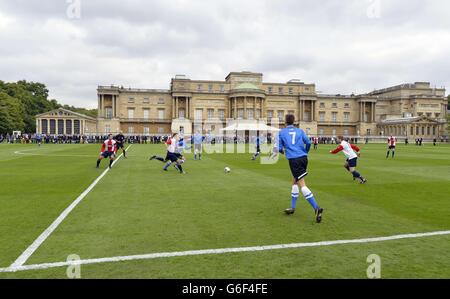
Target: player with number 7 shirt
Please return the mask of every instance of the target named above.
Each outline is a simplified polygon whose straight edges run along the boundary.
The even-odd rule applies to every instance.
[[[289,164],[293,178],[291,193],[291,207],[285,210],[286,215],[290,215],[294,214],[296,208],[296,204],[300,191],[299,186],[304,197],[314,209],[317,224],[320,223],[322,219],[323,208],[319,207],[310,189],[306,186],[305,177],[308,173],[307,170],[308,160],[307,156],[311,146],[311,141],[303,130],[294,126],[295,116],[288,113],[285,118],[287,127],[283,129],[279,132],[278,143],[278,152],[286,155],[289,162]]]

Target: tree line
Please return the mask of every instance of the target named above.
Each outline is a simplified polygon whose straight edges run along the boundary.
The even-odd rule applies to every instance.
[[[35,132],[36,128],[35,115],[49,111],[58,108],[62,108],[87,115],[93,117],[97,117],[97,109],[90,110],[67,105],[63,105],[59,103],[54,99],[48,99],[48,90],[44,84],[36,82],[28,82],[24,80],[16,82],[4,82],[0,80],[0,134],[10,133],[15,130],[26,132]]]

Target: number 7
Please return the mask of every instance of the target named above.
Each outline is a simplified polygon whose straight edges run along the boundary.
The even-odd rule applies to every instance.
[[[290,134],[292,138],[292,145],[296,144],[295,143],[296,132],[289,132],[289,136]]]

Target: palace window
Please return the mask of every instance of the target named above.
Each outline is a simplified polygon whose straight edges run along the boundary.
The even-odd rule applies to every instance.
[[[333,129],[332,131],[332,135],[335,136],[336,136],[336,129]]]
[[[128,99],[128,103],[134,103],[135,102],[135,98],[133,97],[129,97]]]
[[[223,109],[219,109],[218,112],[220,120],[224,120],[225,118],[225,110]]]
[[[348,129],[344,129],[343,132],[344,135],[348,135],[348,131],[349,133]]]
[[[256,119],[260,119],[261,117],[261,109],[257,109],[256,112],[256,117],[255,115]]]
[[[253,114],[253,110],[248,110],[247,113],[247,118],[249,119],[253,119],[254,115]]]
[[[164,128],[162,127],[158,127],[158,133],[160,134],[164,133]]]
[[[150,109],[143,109],[143,118],[145,119],[149,119]]]
[[[111,128],[109,124],[106,124],[105,127],[105,133],[110,133],[111,132]]]
[[[277,113],[277,116],[280,122],[282,122],[284,117],[284,112],[283,110],[279,110]]]
[[[128,132],[129,134],[133,134],[134,132],[134,127],[130,126],[128,128]]]
[[[293,89],[291,86],[288,90],[289,94],[293,94]]]
[[[202,85],[200,84],[197,85],[197,90],[200,91],[202,90]]]
[[[337,108],[337,103],[332,103],[332,108]]]
[[[325,104],[326,103],[322,102],[319,104],[319,108],[325,108]]]
[[[158,119],[163,120],[161,119],[165,119],[165,109],[158,109]]]
[[[243,117],[244,119],[244,109],[240,108],[239,110],[238,108],[238,118],[242,119]]]
[[[273,111],[272,110],[268,110],[267,112],[267,116],[270,121],[273,117]]]
[[[207,109],[207,113],[208,119],[212,119],[214,116],[214,109]]]
[[[158,104],[165,104],[165,102],[164,98],[159,98],[158,100]]]
[[[270,93],[271,95],[273,88],[272,87],[268,87],[268,93]]]
[[[332,121],[335,122],[337,121],[337,112],[332,112]]]
[[[64,135],[64,120],[60,119],[59,121],[58,119],[58,134],[62,135],[63,133]]]
[[[281,94],[283,94],[283,88],[281,87],[278,88],[278,93]]]
[[[74,120],[74,133],[75,135],[79,135],[81,133],[80,126],[80,120]]]
[[[108,119],[112,119],[112,108],[110,107],[106,107],[105,110],[106,118]]]
[[[325,112],[319,112],[319,121],[323,121],[321,122],[325,121]]]
[[[144,127],[144,134],[148,135],[150,132],[150,128],[148,127]]]
[[[72,134],[72,121],[70,120],[66,120],[66,135],[68,135]]]
[[[348,112],[344,112],[344,121],[349,121],[350,117],[350,113]]]
[[[225,86],[224,85],[220,85],[220,92],[224,92],[225,90]]]
[[[344,108],[349,108],[350,107],[349,103],[344,103]]]
[[[324,129],[319,129],[319,135],[323,135],[324,133]]]
[[[185,110],[184,108],[180,108],[178,111],[178,118],[182,118],[181,119],[185,118]]]
[[[203,117],[203,109],[196,109],[195,112],[195,119],[197,119],[201,120]]]
[[[208,91],[211,92],[213,91],[213,86],[214,85],[210,84],[208,86]]]
[[[150,99],[148,98],[143,98],[143,103],[145,104],[149,104],[150,103]]]
[[[129,119],[133,119],[134,117],[134,108],[128,108],[128,117]]]
[[[435,113],[435,118],[439,118],[440,117],[440,113]]]

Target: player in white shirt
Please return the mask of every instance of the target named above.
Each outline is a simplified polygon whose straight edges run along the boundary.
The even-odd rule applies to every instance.
[[[183,174],[185,173],[181,165],[184,161],[183,157],[181,153],[177,151],[179,141],[178,140],[178,135],[177,133],[173,133],[171,137],[166,141],[167,151],[166,157],[165,159],[161,157],[155,155],[150,158],[150,160],[156,159],[162,162],[167,162],[163,169],[166,172],[168,168],[172,163],[176,163],[175,168],[180,171],[179,172]]]
[[[344,140],[343,136],[338,136],[336,141],[341,144],[335,149],[329,152],[332,154],[335,154],[342,151],[346,157],[346,162],[344,166],[353,176],[353,180],[358,179],[361,184],[366,183],[366,179],[360,175],[360,173],[356,171],[357,159],[360,155],[360,149],[359,147],[348,142]]]

